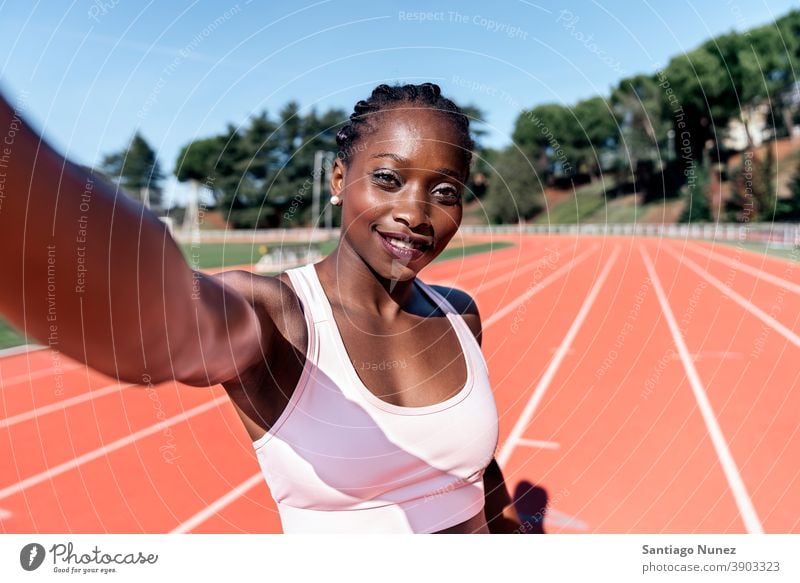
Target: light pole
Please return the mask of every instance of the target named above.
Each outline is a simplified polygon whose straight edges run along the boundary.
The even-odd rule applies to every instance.
[[[334,159],[334,154],[331,152],[325,152],[324,165],[326,178],[325,182],[326,186],[325,190],[328,195],[325,207],[325,226],[327,230],[330,230],[332,226],[332,205],[330,202],[330,177],[331,177]]]
[[[312,224],[315,228],[319,223],[319,216],[321,187],[322,163],[325,153],[325,151],[317,150],[314,157],[314,165],[312,174],[314,179],[312,190]]]
[[[315,154],[314,160],[312,196],[312,221],[315,227],[321,223],[320,204],[320,198],[323,191],[323,179],[329,184],[333,163],[334,153],[327,151],[317,150]],[[325,206],[325,227],[330,230],[332,223],[332,211],[330,203],[328,201]],[[327,186],[324,191],[329,192]]]

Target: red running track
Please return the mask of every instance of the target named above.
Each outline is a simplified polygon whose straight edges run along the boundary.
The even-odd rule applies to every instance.
[[[800,533],[800,366],[800,263],[762,257],[739,248],[700,242],[649,238],[505,236],[515,247],[433,264],[421,274],[426,282],[459,286],[475,296],[484,322],[483,350],[488,362],[501,420],[501,437],[497,455],[512,491],[522,484],[536,486],[546,532],[661,533]],[[120,384],[48,349],[0,358],[0,430],[0,525],[3,533],[281,532],[276,510],[259,470],[248,436],[220,386],[202,390],[168,382],[154,390]]]

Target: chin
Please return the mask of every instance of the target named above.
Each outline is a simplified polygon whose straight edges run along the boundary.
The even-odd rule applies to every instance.
[[[415,278],[424,265],[417,268],[411,264],[405,265],[398,261],[394,260],[390,260],[388,265],[384,264],[380,274],[386,279],[394,281],[409,281]]]
[[[383,257],[376,263],[372,263],[371,267],[374,272],[381,277],[392,282],[404,282],[413,280],[423,268],[433,260],[428,258],[407,263],[390,258]]]

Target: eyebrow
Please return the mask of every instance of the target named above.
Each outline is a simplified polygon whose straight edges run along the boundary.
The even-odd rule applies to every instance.
[[[463,180],[463,173],[459,173],[451,169],[447,168],[440,168],[435,170],[435,172],[440,173],[447,176],[459,181]]]
[[[403,157],[393,153],[378,153],[371,156],[370,159],[389,158],[400,164],[404,164],[408,165],[410,161]],[[448,168],[439,168],[434,170],[434,172],[459,180],[463,178],[462,174]]]
[[[374,155],[369,159],[385,158],[389,158],[399,163],[408,163],[409,161],[401,156],[393,153],[379,153]]]

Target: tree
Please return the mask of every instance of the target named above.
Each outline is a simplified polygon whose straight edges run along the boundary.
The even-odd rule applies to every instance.
[[[776,209],[777,190],[776,171],[777,173],[775,153],[774,150],[775,146],[775,142],[769,142],[765,145],[766,149],[758,177],[758,187],[757,194],[761,211],[761,220],[772,220]]]
[[[273,149],[276,166],[272,179],[268,182],[262,207],[272,206],[281,213],[286,212],[287,221],[291,223],[314,222],[318,219],[303,211],[312,204],[314,174],[314,159],[317,151],[336,152],[338,148],[335,136],[348,117],[344,111],[335,109],[320,115],[313,109],[303,116],[299,111],[299,107],[295,102],[291,102],[279,112],[278,128],[273,141]]]
[[[775,221],[794,222],[800,222],[800,161],[793,175],[789,186],[790,190],[790,198],[785,198],[777,199],[775,213]]]
[[[727,220],[743,223],[750,223],[758,220],[758,205],[753,193],[754,155],[752,149],[744,152],[742,163],[733,171],[731,178],[731,195],[726,204]]]
[[[311,203],[315,151],[335,152],[337,148],[335,136],[348,117],[343,110],[333,109],[320,114],[315,109],[303,115],[296,102],[290,102],[279,112],[279,119],[273,120],[265,110],[251,117],[246,124],[236,127],[230,124],[221,134],[192,142],[183,148],[176,165],[176,175],[180,181],[191,181],[196,196],[202,182],[213,189],[217,205],[230,223],[238,227],[273,227],[282,224],[281,215],[291,208],[290,223],[298,223],[309,218],[305,210]]]
[[[161,171],[155,152],[137,130],[127,147],[122,151],[106,155],[101,162],[101,169],[121,186],[125,191],[148,207],[161,208],[161,182],[164,177]]]
[[[578,167],[592,176],[598,175],[601,169],[600,156],[601,152],[615,147],[619,139],[619,133],[617,121],[611,109],[611,105],[604,98],[597,96],[585,100],[579,101],[572,110],[578,124],[579,131],[573,136],[565,136],[565,140],[569,141],[577,153]]]
[[[612,90],[611,101],[613,110],[620,128],[620,161],[634,170],[640,160],[659,161],[665,156],[660,150],[661,144],[665,143],[671,124],[669,113],[663,102],[661,91],[654,77],[645,75],[638,75],[622,80],[616,89]],[[672,154],[667,153],[666,158]]]
[[[483,140],[487,134],[484,111],[474,105],[470,104],[461,107],[462,112],[467,116],[470,122],[470,134],[475,146],[474,145],[470,177],[464,195],[464,201],[468,202],[476,198],[482,198],[488,187],[488,178],[491,174],[491,164],[495,151],[489,148],[484,147]]]
[[[499,153],[493,173],[489,180],[488,192],[485,198],[485,211],[491,223],[513,223],[528,219],[534,216],[544,208],[544,198],[542,190],[542,184],[533,166],[533,160],[524,152],[513,145]]]
[[[217,166],[223,146],[219,137],[193,141],[184,147],[179,154],[176,164],[175,175],[180,182],[189,182],[192,186],[192,191],[189,198],[183,224],[184,229],[193,229],[198,227],[198,204],[201,184],[205,184],[208,188],[215,190]]]
[[[717,141],[716,127],[724,127],[731,115],[727,100],[719,99],[726,87],[727,77],[725,66],[721,64],[718,57],[702,47],[686,54],[673,58],[665,70],[659,82],[673,91],[675,95],[664,92],[665,107],[671,111],[676,138],[675,142],[676,156],[688,160],[702,160],[706,143],[709,139]]]
[[[194,141],[183,147],[177,158],[175,174],[180,182],[192,181],[198,188],[200,183],[204,183],[212,188],[216,179],[218,161],[224,145],[218,136]]]
[[[734,172],[732,183],[731,196],[726,206],[729,218],[740,222],[773,221],[773,214],[778,215],[778,205],[776,181],[776,169],[773,143],[768,143],[762,160],[753,149],[744,152],[742,162]]]
[[[485,126],[486,124],[484,112],[478,107],[472,104],[468,104],[461,107],[462,112],[467,116],[470,122],[470,133],[472,138],[476,145],[476,150],[480,150],[483,146],[482,142],[488,132]]]
[[[571,111],[560,104],[544,104],[522,112],[517,119],[512,137],[513,143],[524,152],[544,181],[548,181],[556,175],[569,176],[577,172],[577,162],[578,154],[572,147],[571,138],[578,134],[579,127]]]
[[[711,215],[709,199],[710,172],[707,161],[691,161],[691,169],[688,173],[685,189],[687,201],[681,218],[681,222],[691,223],[706,222],[711,220]]]

